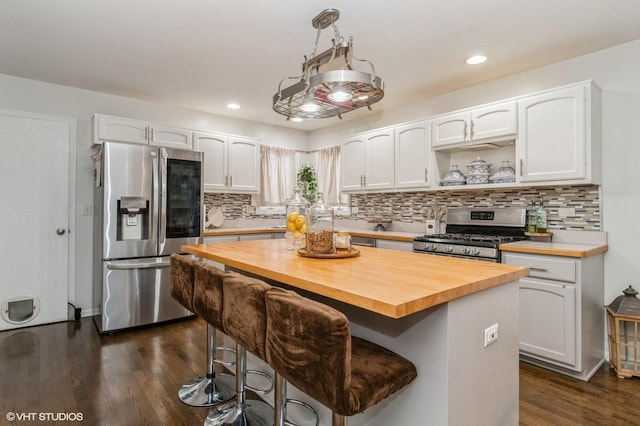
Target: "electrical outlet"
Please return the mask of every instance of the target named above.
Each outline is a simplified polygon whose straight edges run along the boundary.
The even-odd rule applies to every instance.
[[[497,323],[489,327],[484,330],[484,347],[486,347],[491,344],[497,341],[499,333],[498,332],[498,325]]]

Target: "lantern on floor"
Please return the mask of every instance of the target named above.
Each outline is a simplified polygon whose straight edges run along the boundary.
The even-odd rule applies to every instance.
[[[640,376],[640,300],[636,297],[638,293],[632,286],[630,286],[622,292],[625,294],[617,297],[610,305],[606,306],[608,339],[609,345],[610,361],[611,367],[615,369],[619,378],[624,378],[634,376]]]

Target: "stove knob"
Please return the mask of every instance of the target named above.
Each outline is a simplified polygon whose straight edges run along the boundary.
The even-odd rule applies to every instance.
[[[429,247],[430,250],[435,251],[437,249],[437,245],[435,244],[431,244]]]
[[[446,252],[450,253],[453,252],[453,247],[451,246],[447,246],[446,248]]]
[[[463,253],[466,255],[469,255],[470,253],[470,248],[466,247],[463,249]]]
[[[480,252],[479,248],[474,248],[473,253],[473,255],[477,255],[476,256],[480,254]]]

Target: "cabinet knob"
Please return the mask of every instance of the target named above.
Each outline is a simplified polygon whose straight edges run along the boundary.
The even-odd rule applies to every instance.
[[[65,228],[57,228],[56,232],[58,236],[59,235],[64,235],[66,231]]]

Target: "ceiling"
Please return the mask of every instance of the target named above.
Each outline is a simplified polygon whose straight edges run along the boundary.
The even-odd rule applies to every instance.
[[[272,110],[272,98],[282,78],[299,75],[304,55],[310,55],[317,34],[310,21],[321,11],[329,7],[339,9],[338,28],[346,40],[353,35],[355,56],[371,60],[385,83],[385,98],[372,107],[377,111],[584,54],[640,38],[640,0],[401,0],[393,3],[387,0],[179,0],[1,0],[0,5],[0,73],[173,105],[232,117],[310,131],[335,124],[338,118],[289,122]],[[489,59],[486,63],[474,66],[465,65],[464,59],[474,53],[484,53]],[[333,31],[329,27],[322,32],[318,52],[330,47]],[[346,121],[369,113],[365,108],[344,115]],[[232,101],[241,104],[241,110],[229,110],[225,105]]]

